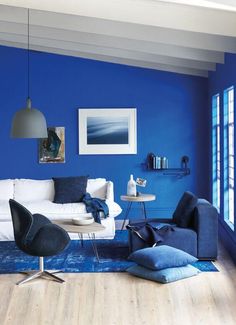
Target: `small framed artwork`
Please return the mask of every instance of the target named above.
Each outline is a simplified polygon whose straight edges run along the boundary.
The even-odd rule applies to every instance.
[[[136,115],[136,108],[113,108],[105,109],[101,108],[93,109],[84,109],[82,108],[78,110],[79,126],[79,154],[137,154],[137,138]]]
[[[39,140],[39,163],[65,163],[65,127],[48,127],[48,138],[42,139]]]

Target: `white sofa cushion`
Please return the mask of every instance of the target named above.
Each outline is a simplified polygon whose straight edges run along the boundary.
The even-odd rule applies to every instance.
[[[3,179],[5,180],[0,180],[0,200],[6,200],[13,199],[14,195],[14,180],[10,179]]]
[[[21,179],[15,179],[14,183],[15,187],[14,192],[14,198],[16,201],[33,202],[33,201],[48,200],[53,201],[55,193],[53,180],[49,179],[45,180]],[[102,178],[97,178],[95,179],[89,179],[87,185],[86,191],[89,192],[92,197],[96,197],[102,199],[106,199],[107,191],[107,183],[106,179]],[[8,181],[7,179],[3,181]],[[1,196],[0,199],[1,201]]]
[[[93,197],[95,198],[106,199],[107,197],[107,183],[106,179],[102,178],[97,178],[95,179],[88,179],[87,187],[86,191]]]
[[[31,213],[39,213],[44,215],[51,220],[68,219],[78,216],[87,216],[86,208],[83,203],[78,203],[56,204],[51,201],[47,200],[41,201],[31,201],[33,202],[17,201],[26,207]],[[0,202],[0,221],[7,221],[11,220],[10,210],[8,201],[4,200]],[[118,204],[114,201],[106,200],[109,210],[109,217],[115,217],[119,215],[122,210]],[[103,213],[101,213],[101,217],[103,217]]]
[[[14,198],[17,201],[31,202],[45,200],[49,200],[53,201],[54,197],[54,185],[52,180],[43,180],[23,179],[15,179],[15,183]]]
[[[39,213],[45,215],[45,216],[50,218],[50,220],[69,219],[74,218],[72,217],[87,215],[86,208],[84,203],[77,203],[57,204],[52,202],[48,200],[47,200],[42,201],[26,202],[21,201],[20,203],[26,207],[31,213]],[[122,210],[121,209],[120,207],[116,202],[112,201],[106,201],[107,204],[109,209],[109,217],[115,217],[120,214]]]

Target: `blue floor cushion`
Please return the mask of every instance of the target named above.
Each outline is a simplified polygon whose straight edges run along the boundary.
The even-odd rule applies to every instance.
[[[128,259],[140,265],[153,270],[159,270],[167,268],[184,266],[188,264],[191,264],[197,261],[197,258],[183,251],[170,246],[165,245],[161,245],[161,246],[146,248],[138,250],[134,252],[130,255]]]
[[[186,278],[194,276],[200,273],[201,273],[201,271],[191,265],[188,265],[180,267],[168,268],[156,271],[137,265],[135,265],[130,267],[125,271],[135,276],[154,281],[162,283],[167,283],[172,282]]]

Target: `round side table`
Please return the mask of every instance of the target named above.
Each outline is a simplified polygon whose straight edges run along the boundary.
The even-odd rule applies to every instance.
[[[153,194],[140,194],[139,196],[135,196],[121,195],[120,198],[123,201],[127,201],[128,203],[128,204],[124,219],[121,230],[122,229],[123,230],[125,223],[127,219],[132,206],[132,203],[136,202],[139,203],[142,209],[142,213],[145,219],[147,219],[147,215],[146,211],[145,202],[152,201],[154,201],[156,198],[157,197]]]

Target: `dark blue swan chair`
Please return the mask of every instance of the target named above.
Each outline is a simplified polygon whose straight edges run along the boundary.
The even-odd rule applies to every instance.
[[[70,241],[68,233],[60,227],[54,224],[44,216],[40,214],[33,214],[20,204],[14,200],[10,199],[9,202],[13,224],[14,236],[17,247],[28,255],[37,256],[39,257],[39,270],[24,272],[29,274],[26,278],[18,282],[17,284],[22,284],[34,279],[41,277],[53,280],[61,283],[65,281],[54,274],[49,272],[44,269],[44,257],[55,255],[63,251]]]

